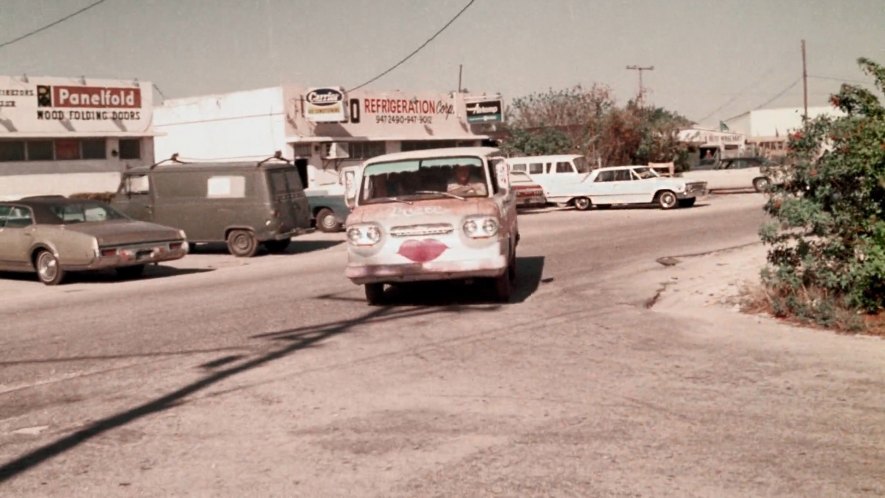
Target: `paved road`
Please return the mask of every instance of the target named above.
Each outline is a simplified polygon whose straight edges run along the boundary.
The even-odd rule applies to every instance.
[[[313,234],[298,240],[287,254],[239,260],[216,248],[204,248],[173,265],[149,269],[146,279],[119,283],[112,274],[84,275],[64,287],[46,288],[28,276],[3,275],[0,292],[0,496],[172,495],[283,496],[587,496],[858,495],[883,493],[882,366],[858,360],[865,347],[846,338],[842,356],[830,357],[834,345],[810,346],[800,339],[773,347],[740,341],[740,332],[709,334],[692,320],[659,314],[644,307],[661,284],[649,276],[658,257],[705,252],[754,242],[762,217],[762,195],[719,195],[694,208],[665,212],[654,209],[557,210],[520,216],[523,240],[518,260],[519,284],[513,305],[488,303],[480,285],[426,285],[393,289],[391,307],[367,308],[360,289],[343,278],[344,235]]]

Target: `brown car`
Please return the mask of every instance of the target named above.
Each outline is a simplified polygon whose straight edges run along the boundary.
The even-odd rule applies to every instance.
[[[516,204],[517,208],[541,207],[545,206],[547,202],[543,189],[539,184],[535,183],[529,175],[522,171],[510,171],[510,182],[516,196]]]
[[[104,203],[97,201],[68,199],[61,196],[47,196],[22,199],[18,201],[0,202],[0,270],[7,271],[36,272],[40,281],[47,285],[59,285],[67,272],[114,268],[123,277],[136,277],[142,273],[146,264],[179,259],[188,253],[188,244],[183,231],[160,225],[132,220]]]

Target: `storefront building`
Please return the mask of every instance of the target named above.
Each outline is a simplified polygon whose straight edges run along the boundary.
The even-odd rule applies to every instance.
[[[483,132],[493,129],[501,118],[501,97],[469,97],[459,93],[346,91],[337,87],[309,88],[294,86],[283,86],[271,88],[217,95],[170,100],[155,109],[156,156],[159,161],[176,153],[185,160],[241,160],[264,159],[279,149],[287,159],[305,159],[308,163],[309,188],[326,190],[335,193],[340,190],[339,173],[344,169],[357,166],[366,159],[386,153],[440,147],[481,145],[489,136]]]
[[[28,76],[0,76],[0,200],[8,200],[33,195],[67,195],[84,192],[106,192],[116,190],[122,169],[153,163],[152,88],[151,83],[128,80],[101,80],[86,78],[33,77]]]

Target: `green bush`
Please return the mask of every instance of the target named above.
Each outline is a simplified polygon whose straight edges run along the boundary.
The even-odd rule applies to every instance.
[[[790,137],[790,166],[783,175],[783,184],[772,188],[765,210],[774,218],[760,229],[761,239],[769,246],[768,259],[771,266],[762,275],[770,291],[774,313],[794,316],[830,326],[843,321],[845,311],[875,312],[885,307],[885,110],[874,93],[860,87],[843,84],[838,94],[832,96],[831,103],[846,114],[840,118],[822,117],[806,121],[803,129]],[[874,78],[874,83],[881,94],[885,90],[885,68],[867,59],[858,59],[862,69]]]

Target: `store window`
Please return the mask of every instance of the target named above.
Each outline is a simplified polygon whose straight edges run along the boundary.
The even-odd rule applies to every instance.
[[[378,156],[383,155],[386,150],[384,142],[349,142],[349,154],[351,159],[367,159]]]
[[[82,149],[82,159],[106,159],[106,144],[104,139],[91,139],[81,141]]]
[[[76,160],[81,158],[80,151],[80,143],[76,140],[55,140],[55,158],[58,160]]]
[[[17,161],[23,161],[25,158],[25,143],[22,141],[0,141],[0,161],[4,162]]]
[[[141,159],[140,141],[139,139],[121,139],[119,142],[119,159]]]
[[[296,143],[292,144],[293,154],[294,157],[310,157],[311,155],[312,144],[308,143],[302,143],[300,144]]]
[[[27,160],[32,161],[49,161],[53,160],[53,142],[49,139],[44,141],[27,141]]]

